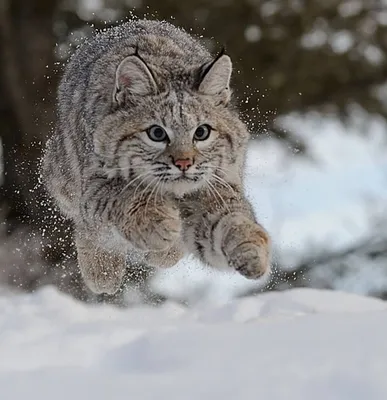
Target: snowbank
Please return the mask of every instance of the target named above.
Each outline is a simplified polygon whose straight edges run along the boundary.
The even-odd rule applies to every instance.
[[[46,288],[33,295],[14,295],[0,296],[0,399],[5,400],[49,400],[90,399],[97,400],[152,399],[233,400],[237,399],[312,400],[385,400],[387,396],[387,381],[384,376],[387,369],[387,303],[379,300],[341,293],[306,289],[267,293],[254,298],[247,298],[215,304],[201,304],[189,309],[170,301],[158,309],[142,306],[124,310],[106,306],[93,306],[79,303],[51,288]]]

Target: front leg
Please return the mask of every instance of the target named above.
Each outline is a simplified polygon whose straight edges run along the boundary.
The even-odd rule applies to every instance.
[[[211,191],[200,194],[200,206],[194,198],[189,202],[181,202],[184,217],[184,238],[192,252],[203,262],[214,267],[220,267],[227,265],[234,269],[247,278],[256,280],[266,273],[270,271],[271,255],[271,245],[269,235],[261,225],[257,223],[251,206],[240,190],[236,188],[224,190],[221,186],[217,190],[217,197],[213,197]],[[201,210],[200,214],[196,210]]]
[[[108,226],[115,227],[119,234],[131,244],[134,248],[143,252],[164,252],[173,247],[180,237],[181,229],[181,222],[179,210],[174,199],[165,197],[161,200],[148,197],[152,195],[152,187],[147,191],[143,188],[125,187],[125,182],[119,179],[108,179],[101,177],[93,177],[89,182],[83,196],[81,208],[82,224],[89,225],[98,230],[100,226]]]
[[[93,292],[97,294],[103,293],[114,294],[119,290],[122,284],[126,268],[126,253],[113,248],[107,248],[101,244],[101,234],[99,233],[84,229],[78,226],[75,230],[75,242],[77,250],[77,259],[81,274],[87,287]]]
[[[156,251],[148,252],[144,253],[144,262],[148,265],[155,267],[162,268],[168,268],[172,267],[178,263],[185,255],[184,246],[179,239],[176,243],[166,250],[162,251]]]
[[[78,255],[78,264],[86,284],[94,293],[115,293],[121,286],[126,267],[126,257],[132,246],[135,258],[157,267],[168,267],[174,265],[183,255],[182,249],[178,245],[180,236],[181,222],[178,208],[170,198],[159,204],[144,193],[137,195],[125,187],[125,183],[118,179],[107,179],[102,176],[95,176],[87,181],[80,206],[80,217],[77,224],[75,241]],[[117,240],[116,231],[122,236]]]
[[[270,240],[268,235],[263,227],[243,214],[235,212],[223,217],[220,223],[218,230],[215,234],[216,238],[220,244],[220,250],[225,256],[228,262],[228,265],[247,278],[252,279],[257,279],[261,277],[270,270]]]

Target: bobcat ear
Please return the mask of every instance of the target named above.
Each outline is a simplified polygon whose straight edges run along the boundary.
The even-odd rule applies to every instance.
[[[231,92],[229,87],[232,71],[232,63],[230,57],[226,55],[222,51],[216,59],[203,67],[204,72],[201,79],[198,89],[199,92],[205,95],[218,97],[221,103],[227,104],[231,96]]]
[[[144,96],[157,92],[157,86],[152,74],[145,62],[137,55],[132,55],[125,58],[119,65],[116,71],[115,88],[113,98],[116,102],[120,102],[120,98],[123,93],[126,93],[131,95]]]

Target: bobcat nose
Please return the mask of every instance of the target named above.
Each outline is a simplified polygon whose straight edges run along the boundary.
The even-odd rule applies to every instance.
[[[189,158],[185,158],[187,159],[180,159],[174,160],[174,165],[178,167],[181,171],[185,172],[186,171],[192,166],[193,162],[193,160]]]

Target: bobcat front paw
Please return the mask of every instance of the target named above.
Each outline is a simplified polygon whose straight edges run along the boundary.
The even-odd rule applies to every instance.
[[[270,238],[264,229],[259,225],[249,221],[244,224],[238,225],[230,229],[224,250],[228,260],[229,266],[236,270],[242,275],[249,279],[257,279],[261,277],[270,270],[271,255],[270,242]]]
[[[176,217],[172,215],[171,216],[154,219],[150,222],[140,228],[142,231],[140,236],[146,238],[142,245],[142,249],[150,251],[163,251],[171,248],[174,244],[179,238],[181,233],[182,228],[180,219],[177,213]]]
[[[138,249],[144,251],[163,251],[172,247],[176,242],[179,239],[182,227],[179,211],[175,206],[164,206],[144,213],[139,212],[135,219],[134,223],[123,227],[124,234],[129,241]]]
[[[177,242],[174,245],[166,250],[162,251],[149,252],[145,253],[144,258],[146,263],[151,266],[159,268],[168,268],[172,267],[178,263],[184,256],[184,251],[181,243]]]
[[[91,291],[97,294],[105,293],[108,294],[114,294],[119,290],[122,284],[126,268],[125,258],[125,254],[121,254],[105,250],[96,245],[96,239],[92,240],[87,237],[87,235],[77,235],[76,240],[78,264],[83,278],[86,285]]]

